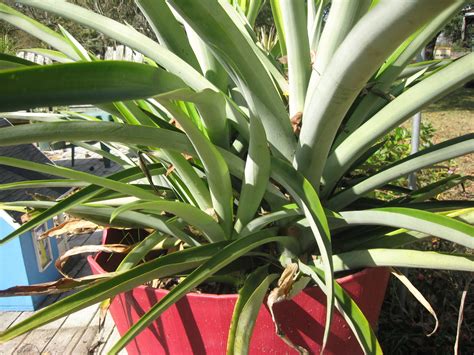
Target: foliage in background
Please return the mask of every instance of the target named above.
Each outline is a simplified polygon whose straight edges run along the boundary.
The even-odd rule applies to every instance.
[[[471,48],[473,44],[472,32],[472,28],[470,29],[470,33],[466,34],[469,35],[466,37],[464,42],[462,42],[462,27],[464,14],[467,12],[474,12],[474,3],[470,2],[464,6],[462,11],[453,17],[453,19],[449,22],[448,22],[443,30],[444,34],[452,41],[455,46],[463,48]],[[473,25],[470,26],[473,27]]]
[[[4,33],[5,34],[0,34],[0,53],[3,53],[10,54],[14,55],[16,50],[15,45],[15,43],[8,34]]]
[[[411,130],[404,125],[398,127],[381,139],[379,143],[384,143],[374,155],[373,155],[353,173],[369,176],[380,170],[387,164],[393,163],[409,156],[411,151]],[[417,173],[417,186],[422,187],[430,184],[447,177],[452,173],[456,165],[456,161],[452,160],[437,164],[428,169],[425,169]],[[423,150],[432,146],[436,131],[431,123],[422,119],[420,129],[420,145],[419,150]],[[378,198],[387,199],[403,195],[400,191],[379,191],[375,192]],[[403,176],[392,183],[403,188],[408,188],[408,180],[407,176]]]
[[[95,54],[103,55],[107,46],[116,46],[118,42],[92,29],[79,25],[74,22],[34,8],[16,4],[15,0],[2,0],[3,2],[20,10],[29,16],[54,29],[60,24],[69,32],[75,36],[84,45]],[[103,15],[131,25],[138,31],[153,38],[154,34],[144,17],[136,5],[134,0],[109,0],[105,1],[95,0],[73,0],[71,2],[85,7]],[[44,42],[39,41],[30,36],[25,36],[23,32],[2,21],[0,23],[0,34],[9,33],[10,37],[15,40],[17,49],[25,48],[40,47],[45,46]]]

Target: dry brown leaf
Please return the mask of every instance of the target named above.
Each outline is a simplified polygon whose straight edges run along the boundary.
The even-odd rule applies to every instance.
[[[182,127],[176,119],[172,118],[169,122],[169,123],[177,128],[182,131],[183,129]]]
[[[218,216],[214,208],[209,208],[204,211],[204,212],[210,216],[217,222],[219,222]]]
[[[298,112],[290,119],[293,131],[297,136],[299,136],[301,128],[302,118],[302,112]]]
[[[81,287],[94,282],[98,280],[110,277],[110,274],[102,274],[98,275],[92,275],[74,279],[66,277],[55,281],[25,286],[15,286],[4,290],[0,290],[0,297],[23,296],[45,294],[53,294],[65,292],[78,287]]]
[[[287,56],[283,56],[279,58],[278,57],[278,62],[281,62],[279,63],[286,65],[284,64],[288,64],[288,58]]]
[[[293,286],[295,282],[299,271],[298,264],[294,263],[289,263],[284,270],[278,282],[278,286],[271,291],[268,297],[267,302],[275,327],[276,334],[289,346],[297,351],[301,354],[309,354],[308,350],[298,345],[293,343],[284,333],[275,317],[273,308],[274,304],[278,303],[285,300],[289,300],[291,298],[290,294]]]
[[[101,331],[103,329],[107,315],[107,313],[110,307],[112,301],[112,297],[101,302],[99,308],[99,331]]]
[[[80,234],[91,233],[99,229],[105,228],[89,221],[76,218],[70,218],[59,225],[54,227],[43,233],[40,237],[41,240],[45,238],[58,236],[66,234],[67,235]]]
[[[175,169],[174,165],[170,165],[165,173],[165,176],[168,177]]]
[[[22,224],[26,223],[27,222],[32,219],[32,218],[31,214],[27,213],[26,213],[22,215],[21,216],[21,220]]]
[[[271,291],[268,297],[267,303],[272,305],[281,301],[286,300],[295,281],[296,276],[298,271],[298,265],[295,263],[290,263],[284,270],[278,282],[278,286]]]
[[[312,50],[310,51],[311,65],[315,65],[314,64],[316,60],[316,51]]]
[[[76,247],[69,250],[58,258],[55,262],[55,265],[58,270],[63,276],[68,277],[68,275],[64,273],[62,269],[65,264],[70,257],[76,255],[87,253],[95,253],[99,252],[114,253],[128,253],[134,246],[130,246],[121,244],[109,244],[105,245],[88,245]]]

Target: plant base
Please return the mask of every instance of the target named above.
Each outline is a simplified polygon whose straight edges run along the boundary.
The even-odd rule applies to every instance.
[[[233,311],[238,295],[219,295],[190,293],[169,309],[149,327],[137,336],[127,347],[128,354],[225,354],[227,338]],[[312,287],[306,289],[291,300],[279,303],[275,307],[275,314],[285,333],[294,343],[303,346],[312,353],[318,354],[323,335],[325,316],[325,298],[320,288]],[[338,280],[342,287],[353,297],[372,325],[375,325],[379,315],[390,272],[384,268],[370,268]],[[109,310],[121,335],[123,334],[153,305],[166,295],[168,291],[141,286],[115,297]],[[275,333],[275,328],[268,309],[265,304],[260,310],[251,342],[250,353],[295,354]],[[331,335],[325,354],[355,354],[362,353],[356,340],[347,324],[336,311],[331,331]],[[104,272],[103,267],[107,268],[108,255],[98,254],[95,258],[89,257],[89,263],[94,273]],[[114,242],[113,231],[105,231],[104,236],[110,242]]]

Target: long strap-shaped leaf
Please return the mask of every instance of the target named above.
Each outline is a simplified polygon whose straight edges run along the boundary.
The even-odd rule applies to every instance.
[[[12,183],[0,184],[0,190],[21,189],[50,187],[48,188],[61,187],[83,187],[88,185],[87,183],[75,180],[65,179],[51,179],[49,180],[30,180],[20,181]]]
[[[338,48],[326,70],[323,74],[316,89],[309,91],[310,96],[306,98],[302,127],[296,157],[296,163],[298,168],[315,187],[319,186],[323,167],[331,145],[343,119],[357,96],[375,71],[402,41],[426,22],[440,13],[451,0],[442,0],[434,2],[429,0],[394,2],[389,0],[382,0],[363,17],[352,30]]]
[[[78,292],[55,303],[35,313],[27,319],[11,327],[7,330],[0,333],[0,343],[3,343],[17,336],[79,310],[109,298],[143,284],[154,279],[176,274],[196,267],[204,262],[223,249],[226,243],[222,242],[184,250],[167,255],[141,265],[105,281]]]
[[[28,48],[23,50],[26,51],[24,52],[38,54],[57,62],[62,63],[70,63],[75,61],[71,59],[67,56],[67,55],[59,51],[43,48]]]
[[[2,83],[0,90],[0,111],[10,111],[41,107],[74,104],[95,104],[116,101],[150,97],[154,95],[184,87],[184,83],[173,75],[163,70],[139,63],[112,61],[60,64],[48,66],[35,66],[16,69],[0,72],[0,79]]]
[[[217,149],[199,130],[190,120],[185,114],[174,105],[169,103],[164,103],[166,107],[181,126],[186,133],[194,147],[205,168],[213,205],[215,211],[223,225],[224,232],[230,237],[232,227],[233,217],[233,202],[232,189],[229,170],[227,164]]]
[[[41,172],[52,175],[83,181],[112,190],[146,200],[157,200],[161,198],[155,194],[136,186],[135,186],[110,179],[83,172],[78,171],[64,167],[55,166],[27,161],[19,159],[6,157],[0,157],[0,165],[5,165],[25,169],[32,171]]]
[[[466,181],[474,181],[474,176],[463,176],[455,174],[446,178],[428,185],[424,186],[424,187],[414,191],[406,198],[414,203],[425,201],[438,195],[445,191],[450,189],[455,186],[462,184]]]
[[[278,36],[278,40],[281,51],[281,56],[285,56],[287,53],[285,30],[284,31],[283,17],[281,9],[280,1],[278,0],[270,0],[270,3],[276,29]]]
[[[362,99],[348,119],[343,132],[342,131],[336,140],[336,146],[363,123],[369,116],[373,109],[379,105],[386,104],[386,100],[375,92],[386,92],[402,71],[432,38],[439,32],[449,19],[465,5],[465,0],[454,0],[443,12],[410,37],[403,43],[397,49],[384,64],[378,72],[375,85]]]
[[[21,29],[47,43],[65,54],[70,58],[76,60],[81,59],[71,46],[69,42],[61,35],[35,20],[25,15],[2,3],[0,6],[0,20],[3,20]]]
[[[225,1],[220,1],[221,5],[242,35],[246,39],[248,44],[260,60],[265,68],[270,74],[282,93],[288,93],[288,84],[286,79],[282,73],[280,68],[275,59],[268,55],[257,43],[257,39],[255,33],[249,24],[232,6]]]
[[[36,63],[28,61],[28,60],[14,56],[9,55],[4,53],[0,53],[0,70],[5,70],[28,66],[33,66],[37,65]]]
[[[254,217],[260,205],[269,181],[271,165],[270,156],[270,152],[268,148],[264,129],[260,121],[251,114],[250,129],[250,141],[248,155],[246,160],[245,171],[236,218],[235,229],[238,234]]]
[[[59,122],[31,125],[23,125],[15,127],[7,127],[0,129],[0,146],[5,146],[43,141],[55,141],[59,137],[66,141],[85,141],[92,140],[114,142],[126,144],[144,145],[154,147],[164,148],[182,153],[196,154],[193,146],[185,134],[161,128],[127,125],[110,122]],[[230,170],[231,174],[239,178],[243,177],[245,164],[243,160],[230,152],[223,149],[218,149],[219,153],[223,156]],[[285,204],[284,196],[272,185],[267,185],[267,195],[269,199],[277,200]]]
[[[77,205],[106,190],[96,185],[85,187],[85,188],[59,202],[44,212],[25,223],[17,229],[6,236],[0,241],[0,245],[25,232],[35,227],[53,217],[67,210],[73,206]],[[138,168],[131,168],[111,175],[107,178],[112,182],[115,180],[127,181],[127,179],[136,179],[143,176],[141,172]]]
[[[367,319],[359,307],[342,287],[334,280],[334,292],[336,300],[336,307],[347,322],[357,339],[365,354],[383,354],[381,347],[373,330]],[[322,281],[324,278],[324,274],[323,270],[317,267],[307,265],[299,261],[298,264],[300,271],[304,274],[310,276],[325,293],[327,292],[325,285]]]
[[[286,219],[303,218],[303,214],[296,204],[291,205],[283,206],[283,209],[263,215],[254,219],[247,224],[242,230],[239,235],[239,237],[243,237],[249,234],[260,230],[272,223]]]
[[[363,232],[355,235],[350,235],[350,238],[347,238],[339,245],[335,247],[342,252],[344,252],[356,249],[392,248],[392,249],[404,247],[422,240],[430,238],[430,234],[409,230],[404,228],[395,230],[388,230],[380,227],[367,232]],[[455,219],[466,224],[471,225],[474,223],[474,208],[466,208],[444,212],[442,212],[442,215]]]
[[[338,254],[333,257],[335,271],[353,270],[368,267],[377,267],[384,266],[417,268],[440,269],[446,270],[474,272],[474,256],[466,254],[451,254],[438,252],[424,251],[420,251],[405,249],[368,249],[366,250],[357,250],[344,253]]]
[[[187,39],[185,31],[181,25],[173,15],[165,0],[136,0],[137,4],[149,23],[158,39],[161,45],[165,46],[171,51],[177,55],[193,67],[194,69],[199,70],[199,64]]]
[[[341,209],[365,194],[372,190],[409,173],[426,167],[436,163],[440,162],[470,153],[474,151],[474,134],[468,134],[461,137],[455,138],[436,145],[409,156],[389,166],[380,172],[370,177],[354,186],[343,191],[329,200],[329,207],[336,210]]]
[[[156,96],[155,98],[158,102],[164,99],[173,100],[179,100],[194,103],[201,114],[198,118],[198,122],[204,125],[206,133],[214,144],[224,148],[228,148],[229,142],[226,112],[226,107],[225,94],[208,89],[197,92],[195,92],[188,88],[185,89],[172,91]]]
[[[187,38],[198,60],[201,71],[209,81],[215,85],[222,92],[226,93],[229,82],[228,74],[209,48],[205,41],[202,40],[191,27],[185,24]],[[177,16],[180,16],[176,13]]]
[[[107,159],[115,163],[123,168],[133,166],[132,162],[128,159],[128,161],[126,161],[119,157],[114,154],[110,153],[110,151],[105,151],[107,150],[102,149],[102,145],[101,143],[101,148],[94,146],[94,145],[82,142],[71,142],[76,146],[81,147],[87,150],[95,153],[101,156],[105,159]]]
[[[340,213],[343,219],[350,225],[382,225],[416,231],[451,241],[469,248],[474,248],[474,227],[446,216],[425,211],[406,208],[394,208],[383,208],[359,211],[345,211]]]
[[[337,49],[356,23],[368,9],[371,1],[365,0],[355,0],[351,1],[339,0],[332,0],[331,7],[318,46],[315,50],[317,54],[313,66],[313,71],[311,77],[311,84],[310,89],[314,90],[317,85],[319,78],[325,70]]]
[[[110,207],[84,206],[74,206],[68,208],[67,212],[74,216],[85,219],[100,225],[116,227],[137,228],[152,228],[180,240],[190,246],[199,246],[200,243],[182,231],[177,227],[163,219],[156,216],[152,216],[132,211],[124,212],[120,216],[116,217],[113,224],[110,223],[110,219],[115,209]],[[19,201],[1,204],[2,208],[9,209],[14,209],[23,206],[39,209],[43,209],[48,208],[47,212],[55,208],[55,203],[47,201]]]
[[[305,5],[304,1],[300,0],[281,0],[280,3],[284,22],[287,47],[288,68],[289,88],[289,109],[290,117],[294,117],[297,114],[303,112],[305,96],[311,73],[311,62],[309,44],[306,22]]]
[[[213,88],[211,84],[197,71],[190,65],[175,54],[146,36],[126,25],[113,20],[105,16],[100,15],[84,8],[65,1],[45,0],[21,0],[22,4],[33,6],[69,19],[73,21],[95,29],[116,40],[136,50],[152,59],[172,73],[183,79],[190,86],[196,90],[201,90],[207,88]]]
[[[323,344],[327,342],[331,325],[334,305],[334,276],[332,262],[332,249],[330,232],[327,219],[323,208],[316,192],[309,182],[289,164],[274,157],[272,161],[272,177],[279,183],[286,188],[301,207],[309,223],[313,235],[315,239],[320,252],[325,273],[325,283],[327,287],[327,303],[326,320]]]
[[[0,146],[5,146],[43,141],[57,141],[59,136],[63,141],[88,141],[92,140],[132,144],[163,148],[184,153],[190,153],[194,151],[192,145],[184,134],[160,128],[140,126],[127,125],[111,122],[78,122],[64,122],[46,123],[30,125],[23,125],[15,127],[5,127],[0,130]]]
[[[268,274],[268,266],[266,265],[254,271],[245,281],[243,286],[239,291],[239,297],[234,308],[227,344],[227,355],[242,354],[248,354],[251,337],[257,316],[270,285],[278,276],[277,274]]]
[[[315,1],[308,1],[308,34],[310,46],[310,51],[316,51],[319,44],[323,27],[324,21],[323,10],[327,0],[317,0]]]
[[[138,334],[143,330],[157,318],[166,310],[189,292],[193,288],[200,284],[219,270],[250,251],[262,245],[273,242],[286,243],[294,243],[294,240],[290,237],[274,236],[270,231],[263,231],[237,240],[226,246],[222,251],[218,252],[210,259],[195,270],[156,304],[131,327],[114,346],[110,351],[110,354],[116,354],[131,341]]]
[[[126,204],[116,209],[112,215],[111,220],[125,211],[140,210],[171,213],[181,218],[188,223],[204,232],[209,241],[212,242],[222,241],[226,239],[224,231],[218,223],[209,215],[197,208],[188,204],[177,201],[161,200],[156,200],[152,202],[135,202],[130,204]]]
[[[162,151],[165,157],[172,165],[176,170],[180,178],[189,190],[192,195],[192,198],[196,200],[197,205],[204,211],[212,207],[211,197],[208,188],[202,179],[199,177],[194,168],[180,153],[172,151]]]
[[[170,3],[199,36],[207,42],[215,55],[228,65],[227,70],[241,89],[247,100],[252,99],[257,109],[253,111],[262,121],[269,141],[279,154],[288,159],[293,155],[294,145],[293,137],[289,120],[281,99],[273,83],[272,79],[247,40],[224,9],[225,4],[218,1],[206,0],[191,2],[184,0],[169,0]]]
[[[129,252],[124,258],[117,268],[116,272],[126,271],[131,269],[140,263],[150,251],[160,243],[164,242],[166,240],[167,236],[157,231],[156,231],[148,235],[131,250]]]
[[[326,184],[324,191],[331,191],[338,180],[363,153],[379,139],[417,112],[420,108],[459,87],[474,77],[474,54],[470,54],[454,62],[403,93],[387,105],[340,144],[327,159],[324,177]]]

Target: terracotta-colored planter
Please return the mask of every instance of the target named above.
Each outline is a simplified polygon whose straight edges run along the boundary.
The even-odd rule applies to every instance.
[[[169,309],[156,321],[127,346],[127,354],[225,354],[228,332],[235,303],[238,295],[218,295],[190,293]],[[312,353],[318,354],[323,333],[325,314],[325,297],[319,288],[314,287],[306,289],[291,300],[280,303],[275,306],[275,313],[287,336],[295,343],[310,349]],[[383,268],[370,268],[338,280],[342,287],[353,297],[373,326],[379,315],[389,276],[388,270]],[[120,334],[124,334],[149,308],[166,295],[168,291],[141,286],[114,298],[110,311]],[[250,347],[250,354],[270,353],[275,354],[295,354],[275,333],[275,329],[268,308],[263,305],[258,316]],[[362,353],[356,340],[348,326],[337,311],[334,318],[326,354],[357,354]],[[89,263],[94,273],[100,273],[109,268],[106,264],[111,261],[108,254],[98,254],[95,258],[89,257]],[[109,243],[118,242],[112,238],[113,233],[105,231],[104,236]]]

